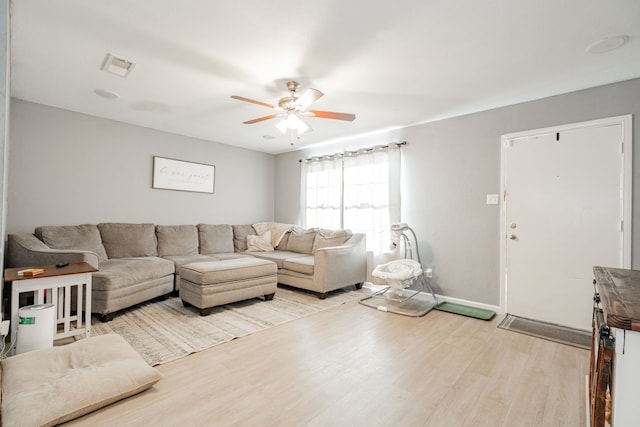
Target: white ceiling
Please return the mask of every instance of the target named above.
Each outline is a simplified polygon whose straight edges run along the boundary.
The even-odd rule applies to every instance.
[[[392,2],[376,0],[243,0],[222,2],[207,0],[20,0],[11,2],[12,97],[165,131],[274,154],[351,136],[410,125],[640,77],[640,0],[396,0]],[[352,122],[315,118],[308,119],[314,131],[302,135],[294,144],[275,128],[276,119],[247,126],[241,122],[270,114],[270,109],[229,98],[234,94],[274,104],[287,93],[285,81],[297,79],[303,87],[319,88],[326,95],[313,104],[313,109],[355,113],[357,118]],[[100,70],[107,52],[137,63],[126,79]],[[599,39],[623,34],[631,37],[622,48],[607,53],[587,54],[586,47]],[[95,89],[113,91],[121,97],[112,101],[95,95]]]

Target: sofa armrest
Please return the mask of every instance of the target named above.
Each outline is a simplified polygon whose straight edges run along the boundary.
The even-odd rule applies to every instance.
[[[345,245],[329,247],[318,249],[314,255],[314,275],[318,275],[317,280],[334,288],[336,284],[348,285],[361,283],[366,280],[366,236],[363,234],[354,234]]]
[[[65,250],[52,249],[32,234],[23,233],[25,234],[8,234],[8,246],[7,267],[24,267],[44,265],[52,265],[60,263],[67,263],[86,262],[97,269],[99,265],[98,255],[95,252],[80,250],[63,249]]]

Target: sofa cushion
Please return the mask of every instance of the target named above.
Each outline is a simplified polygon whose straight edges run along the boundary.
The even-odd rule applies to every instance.
[[[247,250],[247,241],[246,237],[249,235],[255,235],[257,234],[255,230],[252,225],[248,224],[244,225],[233,225],[233,238],[234,248],[236,252],[243,252]]]
[[[35,228],[35,235],[49,247],[53,249],[64,249],[81,250],[90,251],[96,253],[100,262],[107,260],[107,254],[103,245],[99,231],[96,225],[90,224],[73,226],[44,226]]]
[[[155,257],[140,257],[138,258],[127,258],[111,259],[101,264],[99,271],[92,274],[92,289],[95,293],[125,288],[140,283],[146,282],[171,275],[175,272],[175,266],[173,262],[166,259]]]
[[[156,225],[156,232],[158,256],[163,257],[168,256],[191,255],[197,255],[199,247],[198,231],[195,225]]]
[[[148,389],[161,379],[159,372],[147,364],[142,358],[121,336],[113,334],[85,338],[67,345],[29,352],[2,360],[3,375],[2,380],[2,426],[52,426],[71,420],[110,404]]]
[[[272,245],[271,231],[267,231],[257,236],[253,235],[247,235],[247,251],[273,251],[274,249]]]
[[[210,224],[198,224],[199,250],[201,254],[210,254],[234,252],[234,240],[233,229],[231,225],[223,224],[212,225]]]
[[[313,245],[317,232],[317,228],[305,229],[294,227],[289,237],[287,244],[287,251],[290,251],[307,254],[312,254]]]
[[[313,243],[312,253],[314,253],[319,249],[327,247],[339,246],[343,244],[352,236],[352,232],[349,230],[332,230],[320,229],[317,234]]]
[[[217,256],[211,255],[194,254],[196,255],[168,255],[161,258],[171,261],[176,265],[190,264],[193,262],[216,261],[220,259]]]
[[[157,242],[154,224],[109,223],[100,223],[98,226],[104,247],[109,258],[145,257],[150,256],[157,256]]]
[[[162,257],[165,259],[174,262],[176,269],[177,273],[179,266],[191,263],[199,262],[212,261],[220,259],[211,255],[194,254],[196,255],[175,255]]]
[[[282,264],[282,268],[300,273],[305,274],[313,275],[314,259],[313,255],[304,256],[289,258],[285,259]]]
[[[271,232],[271,246],[276,248],[286,233],[288,233],[294,226],[290,224],[279,223],[273,222],[264,222],[260,223],[253,224],[254,229],[259,236],[267,232]]]
[[[282,268],[283,264],[286,259],[298,257],[303,257],[307,255],[295,252],[278,250],[271,252],[246,252],[250,254],[255,257],[275,262],[278,268]]]

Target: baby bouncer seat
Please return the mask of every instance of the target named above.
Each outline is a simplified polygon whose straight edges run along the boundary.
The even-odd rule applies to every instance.
[[[389,290],[394,296],[401,297],[404,295],[403,289],[410,287],[418,278],[422,276],[423,272],[420,262],[410,259],[397,259],[377,266],[372,272],[372,276],[383,280],[389,285]]]
[[[415,232],[406,224],[392,224],[392,229],[398,236],[399,241],[404,243],[403,257],[376,266],[372,272],[372,276],[385,281],[388,286],[359,301],[362,304],[382,311],[417,317],[423,316],[434,308],[437,303],[435,295],[429,284],[420,259]],[[413,253],[409,239],[404,231],[410,231],[415,245],[417,260],[413,259]]]

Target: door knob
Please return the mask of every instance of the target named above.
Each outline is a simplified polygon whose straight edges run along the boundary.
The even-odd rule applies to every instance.
[[[506,237],[508,237],[508,239],[512,240],[516,240],[517,236],[512,234],[510,234]]]

